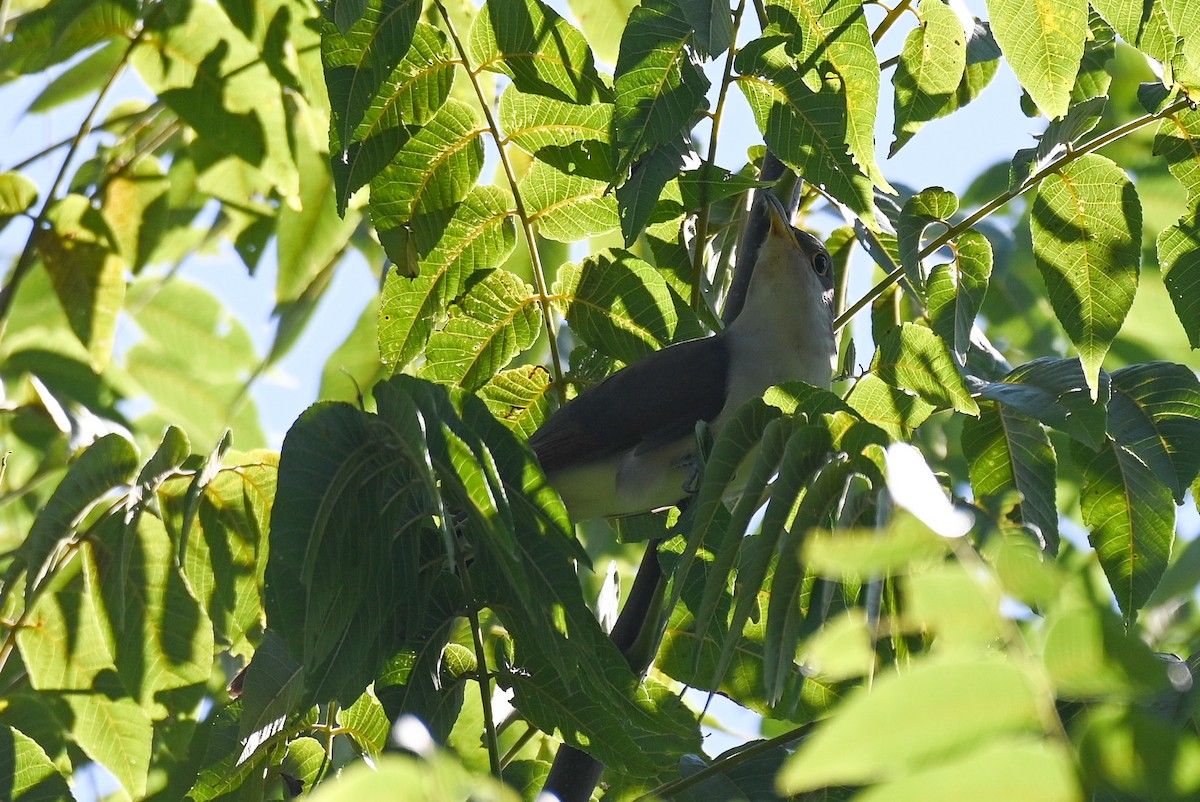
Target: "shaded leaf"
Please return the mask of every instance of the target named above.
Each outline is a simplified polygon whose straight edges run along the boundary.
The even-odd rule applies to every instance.
[[[540,95],[524,94],[512,85],[501,97],[499,109],[499,123],[507,139],[532,155],[564,173],[583,175],[592,179],[608,181],[616,170],[609,146],[614,107],[612,103],[574,104]]]
[[[1020,501],[1011,514],[1016,522],[1036,529],[1043,547],[1052,554],[1057,553],[1059,540],[1057,511],[1055,497],[1057,459],[1048,436],[1039,423],[1006,404],[982,404],[979,419],[964,421],[961,439],[963,453],[968,462],[972,488],[977,499],[1016,489],[1021,495]]]
[[[1093,453],[1075,444],[1072,452],[1083,473],[1080,499],[1083,521],[1089,530],[1088,537],[1097,554],[1126,623],[1131,623],[1156,587],[1166,569],[1174,539],[1175,507],[1170,488],[1156,477],[1153,471],[1124,446],[1110,441]]]
[[[937,223],[945,224],[958,209],[958,199],[953,193],[938,187],[931,187],[911,197],[905,202],[896,226],[897,245],[901,264],[910,283],[919,294],[924,295],[926,279],[918,258],[924,233],[929,225]]]
[[[54,802],[72,797],[66,780],[38,743],[21,732],[8,725],[0,725],[0,776],[9,778],[6,784],[6,795],[14,802]]]
[[[1107,423],[1107,406],[1110,395],[1110,382],[1108,373],[1101,371],[1099,388],[1094,400],[1085,382],[1081,366],[1077,360],[1047,358],[1033,360],[1016,368],[1000,381],[983,384],[979,389],[981,396],[1008,406],[1044,424],[1064,432],[1093,449],[1098,448],[1105,438]]]
[[[1193,445],[1200,442],[1200,382],[1193,371],[1183,366],[1165,362],[1153,362],[1122,368],[1112,373],[1112,397],[1109,407],[1109,430],[1116,441],[1138,458],[1169,488],[1178,504],[1182,504],[1185,492],[1200,470],[1200,450]]]
[[[1102,117],[1108,98],[1103,95],[1085,99],[1070,106],[1063,117],[1052,120],[1041,134],[1037,135],[1038,143],[1036,147],[1017,150],[1013,157],[1010,178],[1010,187],[1016,189],[1048,167],[1054,161],[1068,154],[1071,146],[1096,127]]]

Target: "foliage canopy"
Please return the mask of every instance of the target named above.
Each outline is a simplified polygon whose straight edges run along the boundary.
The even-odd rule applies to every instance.
[[[43,78],[28,115],[84,101],[78,130],[0,172],[0,227],[22,241],[0,287],[0,438],[0,798],[63,799],[89,762],[112,773],[114,799],[276,799],[318,786],[317,798],[533,798],[561,741],[605,763],[603,799],[1195,799],[1200,793],[1200,721],[1193,684],[1200,665],[1200,545],[1177,536],[1200,485],[1200,169],[1200,6],[1190,0],[989,0],[985,20],[939,0],[879,5],[853,0],[626,1],[450,0],[16,0],[0,4],[0,75],[17,85]],[[625,363],[721,326],[754,193],[771,186],[826,236],[837,262],[839,327],[864,312],[861,337],[841,336],[845,370],[832,392],[794,384],[747,404],[715,439],[698,432],[706,466],[689,509],[573,528],[524,442],[553,407]],[[1025,113],[1046,117],[1042,137],[954,192],[889,183],[875,143],[880,99],[895,98],[890,155],[981,96],[1003,63],[1021,82]],[[372,264],[380,289],[328,363],[314,404],[270,450],[250,390],[293,349],[353,252]],[[639,677],[596,620],[616,594],[592,572],[655,538],[670,577],[652,671]],[[224,247],[253,271],[277,261],[271,344],[262,354],[236,311],[185,277],[189,256]],[[681,699],[682,687],[716,693],[759,715],[762,739],[714,758],[703,754],[698,712]],[[763,138],[740,165],[717,163],[736,92]],[[735,467],[755,448],[750,488],[738,501],[724,499]],[[147,99],[109,102],[133,81]]]

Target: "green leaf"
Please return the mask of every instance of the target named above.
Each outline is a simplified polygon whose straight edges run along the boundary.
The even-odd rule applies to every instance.
[[[161,521],[152,515],[139,515],[135,527],[128,528],[116,517],[99,528],[96,549],[98,587],[112,632],[116,668],[127,691],[145,710],[156,713],[156,718],[168,711],[155,706],[158,693],[194,685],[201,686],[211,677],[214,644],[213,629],[176,564],[172,542]]]
[[[467,45],[469,62],[476,69],[500,72],[509,76],[520,92],[542,95],[569,102],[586,104],[598,100],[611,100],[613,94],[596,71],[593,55],[587,41],[580,32],[540,0],[487,0],[477,16],[469,34]]]
[[[99,438],[77,456],[66,474],[37,515],[29,532],[22,545],[19,557],[10,568],[5,583],[5,593],[10,588],[18,570],[23,568],[31,572],[26,586],[26,599],[30,598],[44,571],[49,569],[48,561],[59,543],[78,534],[77,527],[82,524],[87,513],[113,491],[127,484],[137,473],[139,462],[136,449],[128,440],[117,434],[108,434]]]
[[[878,679],[868,693],[864,688],[850,695],[832,718],[800,746],[781,771],[777,784],[787,794],[830,786],[858,785],[902,775],[976,748],[982,748],[1002,737],[1041,731],[1040,701],[1035,694],[1032,680],[1014,664],[994,661],[960,662],[926,660],[907,672]],[[905,727],[893,726],[898,721],[907,722]]]
[[[114,70],[124,59],[127,49],[123,42],[117,40],[108,43],[88,55],[59,74],[43,88],[29,105],[26,113],[42,113],[100,90],[112,75]]]
[[[1164,283],[1170,296],[1178,318],[1185,330],[1192,348],[1200,348],[1200,200],[1193,200],[1188,212],[1174,225],[1161,232],[1157,239],[1157,252]]]
[[[375,766],[359,765],[350,766],[338,779],[337,783],[324,783],[311,797],[314,802],[358,802],[395,796],[397,789],[404,789],[405,798],[410,802],[444,802],[449,799],[470,798],[488,802],[520,802],[521,796],[507,785],[467,770],[458,759],[439,753],[430,756],[418,758],[393,754],[382,757]]]
[[[38,194],[36,185],[20,173],[7,172],[0,174],[0,223],[7,216],[20,214],[30,209],[37,200]]]
[[[1054,742],[1037,741],[1025,738],[1004,738],[963,755],[955,756],[937,765],[918,769],[911,774],[871,788],[855,797],[862,802],[896,802],[920,799],[971,799],[977,802],[1003,802],[1014,799],[1037,800],[1041,802],[1071,802],[1082,798],[1074,756],[1067,746]]]
[[[413,280],[390,270],[385,283],[379,315],[379,357],[393,372],[402,369],[424,349],[430,335],[434,318],[478,280],[480,272],[501,265],[516,246],[516,226],[512,216],[512,198],[495,186],[478,186],[473,189],[456,208],[437,246],[422,263],[422,274]]]
[[[871,366],[871,372],[890,385],[913,392],[937,408],[951,408],[970,415],[977,415],[979,411],[944,342],[928,328],[905,322],[901,327],[890,332],[879,345]]]
[[[178,480],[165,486],[159,497],[164,509],[166,522],[181,545],[180,564],[187,582],[211,622],[217,642],[236,653],[248,652],[247,634],[261,626],[262,602],[260,596],[270,514],[276,493],[278,453],[262,451],[242,455],[226,454],[221,459],[222,466],[199,490],[187,539],[181,535],[188,512],[187,481]]]
[[[1166,666],[1137,635],[1128,632],[1122,622],[1109,610],[1101,610],[1094,607],[1077,607],[1052,614],[1047,621],[1043,659],[1046,671],[1057,695],[1069,699],[1086,699],[1103,698],[1127,699],[1147,696],[1151,692],[1166,690]]]
[[[549,396],[553,387],[549,372],[538,364],[501,371],[491,378],[477,393],[497,419],[516,432],[527,437],[532,435],[550,413]]]
[[[72,797],[66,780],[38,743],[21,732],[8,725],[0,725],[0,776],[6,777],[6,796],[14,802],[54,802]]]
[[[566,174],[543,162],[535,162],[531,169],[520,181],[519,190],[531,220],[536,223],[536,232],[545,238],[561,242],[571,242],[604,234],[616,229],[620,224],[615,197],[606,192],[608,182],[575,175]]]
[[[596,57],[609,64],[615,64],[618,56],[620,40],[630,13],[638,4],[637,0],[567,0],[573,18],[577,20]]]
[[[1187,191],[1190,202],[1200,197],[1200,111],[1185,109],[1164,116],[1156,129],[1153,150],[1154,154],[1165,157],[1170,171]]]
[[[988,5],[995,37],[1022,86],[1046,116],[1051,118],[1064,116],[1083,53],[1085,39],[1088,33],[1088,4],[1082,0],[1065,0],[1053,3],[1039,3],[1034,0],[989,0]]]
[[[1101,363],[1132,305],[1138,282],[1142,223],[1141,205],[1133,185],[1122,169],[1104,157],[1090,153],[1063,166],[1042,180],[1032,205],[1031,222],[1034,255],[1049,294],[1049,300],[1070,341],[1078,348],[1088,386],[1096,398]]]
[[[1200,794],[1200,744],[1192,732],[1178,730],[1174,723],[1164,720],[1152,709],[1108,704],[1091,711],[1080,729],[1078,752],[1082,770],[1093,785],[1111,798],[1118,796],[1127,799],[1190,799]],[[1142,758],[1131,763],[1127,758],[1133,753]]]
[[[684,18],[690,21],[695,31],[693,41],[698,53],[709,59],[714,59],[722,54],[732,46],[734,37],[734,29],[729,7],[723,0],[678,0]]]
[[[655,147],[640,157],[632,166],[628,179],[615,191],[621,222],[621,227],[626,247],[632,246],[656,212],[663,189],[671,180],[677,177],[688,155],[688,148],[684,142],[669,142]]]
[[[634,362],[671,343],[703,336],[703,327],[685,300],[672,290],[663,275],[628,251],[606,250],[575,265],[567,265],[561,268],[552,291],[573,333],[594,348],[627,364]]]
[[[1127,624],[1132,622],[1160,581],[1167,566],[1174,539],[1175,507],[1171,491],[1136,455],[1122,445],[1110,441],[1093,453],[1075,445],[1072,452],[1083,473],[1080,501],[1084,525],[1089,529],[1088,537],[1097,554]]]
[[[18,630],[16,640],[32,688],[38,691],[91,691],[99,678],[115,676],[115,666],[105,621],[99,607],[99,595],[89,591],[89,586],[94,587],[95,561],[89,559],[80,568],[66,570],[52,578],[50,592],[42,595],[28,612],[25,626]]]
[[[136,29],[138,20],[136,6],[126,0],[100,0],[96,2],[68,2],[51,5],[41,4],[18,4],[14,10],[22,11],[13,22],[13,31],[0,58],[0,67],[22,74],[40,73],[49,67],[72,58],[95,45],[113,38],[128,39]]]
[[[788,40],[782,37],[765,37],[752,41],[739,51],[735,62],[739,75],[737,82],[747,101],[769,149],[783,162],[808,180],[822,187],[859,214],[872,220],[873,208],[871,182],[858,163],[846,149],[850,137],[847,90],[841,79],[833,78],[820,82],[816,91],[810,87],[788,53]]]
[[[110,698],[101,687],[89,692],[67,693],[64,697],[73,717],[71,728],[73,739],[88,757],[100,763],[109,770],[132,797],[139,798],[145,794],[150,766],[153,731],[151,719],[143,707],[135,700],[127,697]]]
[[[397,155],[371,183],[371,218],[381,234],[402,225],[411,228],[419,255],[427,255],[438,244],[454,212],[454,208],[473,188],[483,166],[483,146],[479,135],[485,130],[473,108],[450,98],[429,122],[407,140]],[[388,256],[398,263],[403,263],[408,255],[389,251]]]
[[[326,3],[320,25],[322,62],[331,109],[330,148],[337,188],[337,212],[344,213],[349,195],[372,179],[387,163],[407,138],[406,125],[426,122],[406,114],[423,107],[427,112],[441,104],[424,102],[437,95],[437,84],[451,81],[454,69],[439,69],[436,64],[450,57],[444,35],[427,25],[417,38],[421,4],[415,0],[370,0],[362,3],[352,21],[338,18],[346,3]],[[440,94],[443,101],[449,86]],[[409,59],[410,46],[415,51]]]
[[[938,187],[931,187],[911,197],[905,202],[896,226],[897,243],[901,263],[907,277],[917,291],[924,296],[926,279],[918,258],[925,229],[930,225],[937,223],[945,224],[958,209],[958,199],[953,193]]]
[[[198,134],[198,145],[217,158],[232,156],[253,175],[291,200],[298,194],[299,176],[294,155],[290,113],[283,100],[290,90],[279,82],[259,47],[245,37],[216,3],[190,4],[185,21],[153,31],[132,54],[131,60],[143,80],[165,105]],[[291,32],[292,37],[307,31],[302,27]],[[296,48],[309,43],[294,41]]]
[[[908,513],[899,513],[885,531],[844,529],[835,532],[811,532],[803,545],[802,560],[813,573],[833,579],[859,581],[870,576],[896,576],[912,571],[914,565],[942,561],[948,550],[947,539],[938,535]]]
[[[936,408],[914,394],[890,385],[876,375],[868,373],[856,382],[846,397],[846,402],[867,420],[880,427],[896,440],[904,440],[911,436],[912,431],[926,420]]]
[[[957,14],[941,0],[922,0],[919,9],[920,24],[909,33],[900,56],[895,77],[894,141],[888,154],[892,156],[928,121],[935,118],[957,93],[965,74],[967,55],[967,35]]]
[[[579,105],[539,95],[521,93],[514,85],[502,94],[499,107],[499,123],[507,139],[540,160],[567,174],[576,174],[597,180],[609,181],[616,170],[609,145],[614,106],[610,103],[594,103],[590,105]]]
[[[339,218],[332,174],[326,154],[305,147],[297,156],[301,171],[299,187],[300,208],[295,209],[285,204],[280,207],[277,224],[278,270],[276,281],[276,313],[285,304],[304,298],[312,286],[319,283],[321,275],[333,267],[347,248],[351,236],[357,228],[361,215],[354,211]],[[305,298],[307,303],[314,304],[316,299]]]
[[[1071,94],[1070,103],[1075,105],[1088,99],[1108,95],[1113,76],[1110,70],[1110,64],[1116,55],[1116,34],[1112,27],[1095,11],[1093,5],[1093,10],[1089,15],[1089,35],[1085,43],[1084,52]]]
[[[710,84],[688,47],[695,33],[684,10],[675,0],[644,0],[631,14],[622,37],[614,77],[616,103],[613,123],[614,141],[620,166],[626,167],[643,154],[661,145],[676,142],[690,131],[697,113],[707,107],[705,96]]]
[[[125,298],[125,265],[117,250],[118,246],[101,214],[82,195],[70,195],[53,206],[47,217],[52,227],[37,232],[35,244],[74,332],[87,348],[94,368],[101,371],[108,363],[113,349],[118,315]]]
[[[376,757],[381,753],[386,745],[390,724],[382,706],[372,690],[369,689],[351,705],[338,711],[336,721],[355,742],[359,749]]]
[[[913,631],[933,633],[943,647],[976,647],[985,649],[1004,637],[1009,626],[1000,614],[1002,588],[991,576],[970,571],[960,563],[945,562],[910,574],[900,579],[905,605],[902,616],[903,625]]]
[[[964,422],[961,438],[963,453],[968,462],[972,488],[976,499],[999,495],[1012,489],[1021,493],[1021,500],[1011,513],[1017,522],[1037,529],[1042,547],[1052,554],[1057,553],[1059,540],[1058,519],[1055,497],[1057,459],[1048,435],[1037,421],[1027,417],[1008,405],[989,403],[981,405],[980,418]]]
[[[1193,371],[1183,366],[1165,362],[1151,362],[1120,369],[1112,373],[1112,399],[1109,406],[1109,430],[1118,443],[1140,459],[1169,488],[1178,504],[1182,504],[1187,488],[1200,472],[1200,450],[1193,447],[1200,439],[1200,382]]]
[[[792,40],[788,47],[792,65],[802,72],[808,87],[818,87],[829,71],[837,74],[829,79],[838,86],[846,134],[842,140],[854,162],[875,186],[889,193],[894,192],[877,165],[874,140],[880,81],[878,62],[863,5],[855,0],[780,0],[766,5],[768,33],[781,33]]]
[[[539,336],[543,313],[534,292],[522,279],[503,269],[495,269],[474,284],[450,311],[450,318],[443,328],[431,336],[426,351],[426,362],[421,371],[422,375],[442,383],[456,384],[468,390],[474,390],[482,386],[520,353],[529,348]]]
[[[121,256],[136,274],[151,260],[170,223],[169,194],[171,183],[159,160],[151,156],[137,158],[125,171],[111,177],[104,187],[102,213]]]
[[[927,284],[927,305],[932,331],[949,344],[957,365],[965,366],[971,343],[971,333],[987,292],[993,261],[991,244],[985,236],[974,230],[966,230],[953,242],[954,262],[936,266],[930,272]]]
[[[979,391],[982,397],[1008,406],[1046,425],[1059,429],[1092,449],[1098,448],[1105,441],[1107,422],[1107,406],[1110,396],[1110,380],[1107,372],[1101,371],[1099,388],[1095,398],[1087,386],[1078,360],[1056,359],[1047,357],[1034,360],[1016,368],[1000,381],[984,384]]]

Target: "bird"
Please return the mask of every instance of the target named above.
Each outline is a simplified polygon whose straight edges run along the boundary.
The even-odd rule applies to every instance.
[[[695,427],[703,420],[715,436],[742,403],[761,396],[771,385],[797,380],[828,389],[836,362],[836,343],[833,330],[833,271],[831,255],[818,238],[792,226],[784,206],[771,192],[763,192],[769,219],[768,232],[755,261],[743,309],[729,325],[713,335],[675,343],[621,369],[556,409],[532,435],[529,442],[550,486],[558,492],[574,522],[625,516],[669,508],[687,499],[697,468]]]

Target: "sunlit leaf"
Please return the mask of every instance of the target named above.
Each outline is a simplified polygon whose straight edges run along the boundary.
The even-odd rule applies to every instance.
[[[738,84],[751,108],[757,125],[772,153],[807,179],[827,189],[832,195],[855,211],[870,218],[872,211],[871,181],[846,148],[851,132],[848,127],[846,86],[835,77],[820,83],[817,91],[810,88],[801,71],[794,66],[785,37],[756,39],[739,51],[736,60]]]
[[[579,105],[539,95],[521,93],[515,86],[507,89],[501,98],[499,109],[499,123],[507,138],[528,153],[567,174],[578,174],[598,180],[611,180],[615,168],[609,145],[614,106],[610,103],[596,103],[589,105]]]
[[[515,431],[530,436],[550,413],[549,397],[552,387],[548,371],[540,366],[525,366],[502,371],[493,376],[478,392],[479,396],[498,419]]]
[[[475,110],[451,98],[444,104],[430,121],[405,142],[399,153],[371,183],[371,220],[381,232],[404,225],[412,230],[418,255],[425,256],[438,244],[454,212],[455,205],[463,199],[475,184],[483,165],[483,146],[479,136],[484,129]],[[388,253],[395,262],[404,262],[406,255]]]
[[[932,330],[949,344],[956,361],[960,366],[965,364],[971,344],[971,332],[987,291],[992,269],[992,248],[987,238],[975,230],[968,230],[959,235],[952,245],[954,256],[953,262],[935,266],[930,272],[927,284],[927,304]]]
[[[917,291],[924,294],[926,279],[918,258],[925,229],[932,224],[945,223],[958,209],[958,199],[953,193],[938,187],[931,187],[909,198],[903,206],[896,227],[896,235],[901,265],[907,277]]]
[[[1142,221],[1141,206],[1132,183],[1121,169],[1105,158],[1091,153],[1072,161],[1042,180],[1032,206],[1031,223],[1034,253],[1057,318],[1079,352],[1087,383],[1094,397],[1098,389],[1100,365],[1131,307],[1138,283]]]
[[[661,274],[648,264],[626,251],[602,251],[577,265],[568,265],[560,269],[553,291],[574,334],[597,349],[628,364],[674,342],[701,336],[706,333],[685,300],[672,291]]]
[[[596,71],[593,55],[585,37],[551,8],[538,0],[488,0],[478,14],[468,37],[468,56],[474,68],[501,72],[511,77],[515,86],[522,92],[541,95],[575,103],[589,103],[595,100],[611,100],[612,94]]]
[[[615,64],[618,56],[620,40],[625,25],[631,12],[638,4],[637,0],[568,0],[568,5],[573,16],[578,22],[589,44],[597,57],[608,64]]]
[[[1200,111],[1185,109],[1164,116],[1157,128],[1154,141],[1154,153],[1165,157],[1170,171],[1188,192],[1189,199],[1194,199],[1200,196]]]
[[[947,759],[1006,736],[1042,731],[1040,707],[1030,678],[1011,662],[924,662],[909,671],[877,680],[869,692],[864,688],[848,697],[836,715],[805,741],[779,774],[778,785],[788,794],[829,786],[860,785],[901,775],[940,759]],[[894,727],[896,721],[908,722],[903,728]]]
[[[479,388],[503,368],[518,354],[529,348],[539,335],[542,318],[542,312],[531,287],[518,277],[501,268],[490,272],[467,291],[450,311],[450,318],[444,327],[432,335],[426,349],[426,361],[421,374],[443,383],[453,383],[471,390]]]
[[[55,205],[47,217],[53,226],[36,234],[36,246],[75,334],[88,349],[94,367],[100,371],[108,364],[115,342],[117,317],[125,298],[125,264],[118,253],[118,246],[101,214],[83,196],[71,195]]]
[[[614,77],[616,100],[613,130],[619,165],[627,166],[644,153],[660,145],[674,142],[690,130],[695,114],[706,106],[705,95],[710,85],[688,45],[694,33],[684,9],[674,0],[647,0],[633,10],[623,34]]]
[[[965,73],[967,58],[967,35],[957,14],[941,0],[926,0],[919,5],[920,24],[909,33],[900,56],[895,79],[894,141],[888,154],[893,155],[928,121],[936,117],[957,93]]]
[[[995,36],[1018,79],[1042,112],[1048,117],[1059,117],[1066,113],[1068,101],[1082,56],[1088,29],[1087,3],[1082,0],[1065,0],[1053,3],[1039,3],[1034,0],[989,0],[988,7]]]
[[[830,68],[837,74],[837,91],[843,106],[845,136],[839,141],[845,144],[853,161],[874,185],[887,192],[893,191],[876,163],[874,139],[880,80],[878,62],[863,5],[855,0],[779,0],[766,5],[769,35],[780,33],[790,38],[789,55],[792,63],[804,76],[805,81],[811,88],[819,85]],[[821,92],[830,91],[828,84]]]
[[[373,2],[348,31],[336,33],[327,18],[322,27],[322,56],[333,118],[330,134],[331,162],[336,183],[338,212],[344,214],[350,195],[375,177],[399,151],[415,127],[427,123],[448,96],[455,72],[447,36],[435,28],[415,20],[421,5],[411,0]]]
[[[538,162],[521,181],[519,188],[530,216],[535,221],[538,234],[552,240],[563,242],[572,242],[614,230],[619,224],[616,201],[610,193],[606,193],[607,182],[563,173],[547,164]]]
[[[500,189],[489,185],[474,188],[456,208],[437,247],[422,264],[420,277],[410,279],[392,270],[386,279],[379,315],[379,357],[394,371],[406,366],[424,347],[432,330],[432,321],[477,278],[477,272],[501,265],[516,245],[516,226],[511,213],[511,198]]]
[[[971,415],[978,415],[978,409],[944,342],[926,327],[906,323],[893,331],[880,343],[871,366],[871,371],[892,386],[913,392],[937,408],[952,408]]]
[[[875,374],[869,373],[857,381],[846,398],[846,402],[866,419],[881,428],[897,440],[904,439],[934,411],[935,407],[913,393],[907,392],[889,384]]]
[[[1038,136],[1038,143],[1036,147],[1017,150],[1013,157],[1010,184],[1013,189],[1021,186],[1032,177],[1038,175],[1054,161],[1063,157],[1069,152],[1070,146],[1080,140],[1100,123],[1107,101],[1107,97],[1099,96],[1085,99],[1069,107],[1065,116],[1051,121],[1044,132]]]
[[[26,177],[18,173],[12,172],[0,173],[0,222],[3,222],[3,218],[12,215],[17,215],[30,209],[37,200],[38,194],[36,185]]]
[[[12,802],[51,802],[72,797],[66,780],[36,741],[8,725],[0,725],[0,774],[11,779],[8,789]]]
[[[1200,348],[1200,201],[1193,201],[1187,213],[1174,225],[1160,233],[1157,240],[1158,257],[1164,281],[1179,320],[1186,332],[1192,348]]]

